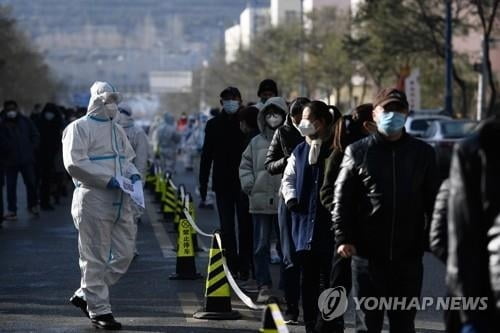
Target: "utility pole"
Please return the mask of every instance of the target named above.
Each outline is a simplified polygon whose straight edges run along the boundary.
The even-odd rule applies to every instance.
[[[486,64],[485,57],[486,59],[485,48],[485,41],[483,38],[481,45],[481,62],[477,69],[478,71],[478,80],[477,103],[477,113],[476,120],[480,122],[483,118],[483,113],[484,101],[485,93],[484,95],[485,84],[487,73]]]
[[[305,56],[304,43],[305,39],[304,26],[304,6],[303,1],[305,0],[300,0],[300,34],[300,45],[299,49],[300,57],[300,96],[304,96],[306,95],[305,88]]]
[[[445,38],[446,36],[445,45],[446,73],[445,74],[445,112],[449,115],[453,115],[453,58],[452,35],[452,0],[446,0],[446,25]]]

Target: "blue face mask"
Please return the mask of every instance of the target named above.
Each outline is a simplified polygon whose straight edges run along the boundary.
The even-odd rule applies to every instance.
[[[229,114],[233,114],[237,112],[240,106],[239,101],[233,100],[225,100],[221,103],[223,103],[223,109]]]
[[[387,135],[391,135],[395,134],[399,132],[403,129],[406,119],[406,115],[399,112],[382,112],[379,116],[377,123],[377,128],[380,133]]]

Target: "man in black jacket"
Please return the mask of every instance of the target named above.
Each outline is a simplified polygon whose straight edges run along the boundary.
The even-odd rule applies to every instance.
[[[428,229],[438,185],[438,178],[434,151],[431,146],[406,134],[404,130],[404,125],[408,112],[408,103],[404,93],[395,89],[384,89],[377,96],[374,102],[373,118],[377,125],[377,133],[359,141],[347,147],[335,186],[333,219],[337,250],[340,255],[352,258],[354,295],[360,299],[364,297],[406,297],[407,302],[420,295],[423,274],[422,257],[428,241]],[[368,309],[362,303],[357,315],[357,332],[381,332],[383,325],[384,311]],[[415,332],[414,323],[416,312],[414,306],[412,310],[389,310],[388,314],[391,332]]]
[[[483,122],[476,133],[456,146],[453,154],[450,172],[450,195],[448,211],[448,244],[447,279],[448,292],[453,296],[462,297],[488,297],[488,310],[466,309],[460,312],[460,324],[463,332],[467,329],[471,332],[500,332],[500,321],[499,317],[500,305],[499,298],[495,300],[500,294],[500,217],[500,175],[498,171],[500,167],[500,151],[497,146],[500,141],[500,116]]]
[[[201,199],[205,202],[209,178],[213,165],[212,188],[216,195],[216,200],[220,221],[221,232],[229,268],[236,275],[239,270],[236,246],[235,221],[235,212],[238,216],[238,222],[243,218],[243,214],[247,214],[245,210],[239,177],[239,167],[246,140],[244,135],[241,131],[237,113],[241,106],[242,101],[239,89],[230,86],[220,93],[220,102],[222,106],[222,113],[208,121],[205,130],[205,138],[201,155],[199,182]]]
[[[31,214],[38,215],[38,203],[35,185],[35,175],[34,170],[35,156],[34,154],[39,142],[39,134],[34,124],[26,117],[20,113],[16,101],[5,101],[3,110],[0,114],[2,120],[0,124],[0,144],[7,185],[7,194],[8,212],[5,216],[5,220],[13,220],[17,219],[17,181],[18,173],[22,174],[27,193],[28,210]]]

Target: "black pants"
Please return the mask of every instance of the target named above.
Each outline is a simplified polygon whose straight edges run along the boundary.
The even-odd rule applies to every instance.
[[[364,297],[396,297],[401,298],[405,296],[409,303],[413,297],[420,297],[423,275],[423,271],[422,258],[407,259],[398,261],[388,262],[380,262],[356,256],[352,258],[353,290],[354,295],[358,300]],[[383,327],[384,310],[368,310],[362,303],[360,310],[356,309],[356,332],[371,333],[380,333]],[[391,333],[414,333],[415,329],[414,322],[417,311],[413,308],[412,310],[395,310],[387,311]]]
[[[250,272],[253,271],[253,224],[251,215],[249,212],[249,198],[244,192],[240,191],[240,205],[237,209],[238,221],[238,252],[239,272],[243,275],[250,275]]]
[[[283,270],[283,278],[284,294],[287,307],[286,312],[287,314],[299,316],[300,283],[300,268],[297,264]]]
[[[17,212],[17,182],[18,172],[22,175],[26,189],[27,194],[28,208],[32,208],[38,204],[36,187],[35,186],[35,177],[34,168],[33,164],[20,165],[22,166],[7,167],[5,168],[7,185],[7,192],[8,210],[11,212]]]
[[[336,249],[333,254],[329,288],[334,288],[340,286],[344,287],[348,296],[351,291],[352,287],[352,281],[351,258],[344,258],[338,254]],[[324,320],[321,315],[318,315],[318,319],[316,327],[316,331],[320,333],[343,332],[344,324],[343,316],[338,317],[330,321]]]
[[[39,185],[40,192],[39,193],[40,199],[40,203],[42,207],[46,207],[50,205],[50,201],[52,189],[52,186],[55,182],[55,175],[53,163],[50,164],[46,163],[41,163],[41,171],[39,176],[39,180],[40,184]]]
[[[297,261],[301,276],[301,291],[303,315],[306,329],[313,329],[316,325],[317,318],[319,313],[318,304],[318,299],[322,290],[321,285],[329,280],[329,276],[331,269],[331,254],[312,251],[301,251],[297,253]]]
[[[0,166],[0,224],[3,222],[4,210],[3,196],[4,178],[4,172],[2,168]]]
[[[226,258],[229,268],[233,274],[237,274],[243,265],[249,266],[252,259],[252,232],[247,232],[245,236],[242,231],[240,234],[243,238],[249,238],[242,241],[248,247],[243,252],[240,259],[238,257],[236,235],[236,222],[235,218],[237,215],[239,230],[247,230],[252,228],[251,217],[247,220],[248,208],[248,200],[246,203],[240,190],[236,191],[220,191],[216,192],[216,202],[219,215],[222,240]]]

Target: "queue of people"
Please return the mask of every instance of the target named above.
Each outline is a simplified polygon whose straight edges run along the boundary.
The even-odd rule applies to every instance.
[[[498,258],[499,184],[493,171],[500,155],[492,143],[500,134],[499,120],[488,120],[473,137],[457,146],[449,182],[444,183],[441,195],[435,200],[440,186],[434,149],[426,143],[405,133],[404,125],[410,109],[405,93],[393,88],[382,89],[369,104],[362,104],[343,116],[335,106],[301,97],[289,103],[279,96],[276,83],[268,79],[259,84],[259,103],[246,106],[238,89],[230,86],[220,93],[221,114],[207,122],[201,159],[199,179],[201,198],[205,199],[210,172],[214,173],[212,187],[215,193],[224,247],[230,270],[244,284],[252,268],[259,290],[256,302],[265,302],[273,283],[270,273],[270,243],[275,233],[281,261],[280,287],[284,292],[286,306],[284,314],[286,324],[297,324],[302,311],[306,333],[345,332],[344,318],[324,319],[318,307],[318,298],[323,290],[340,286],[359,299],[368,298],[404,297],[409,300],[420,298],[423,280],[423,255],[429,249],[429,236],[432,235],[431,248],[447,264],[449,296],[487,296],[490,301],[489,310],[481,313],[476,310],[456,311],[447,317],[448,332],[497,332],[498,296]],[[361,305],[356,312],[356,332],[382,332],[385,311]],[[416,309],[389,309],[387,315],[391,332],[415,332]],[[253,244],[251,256],[247,244]]]

